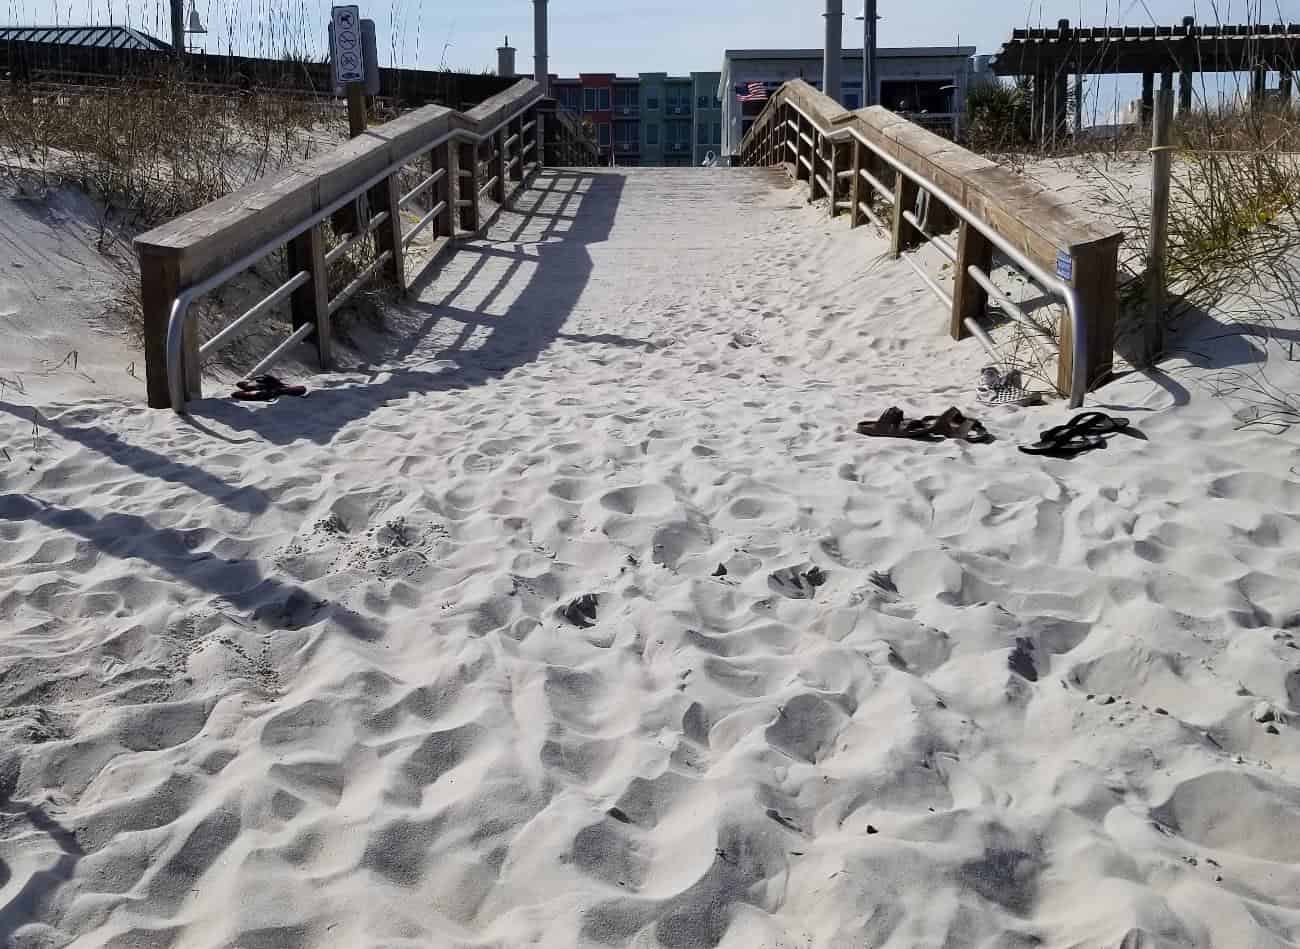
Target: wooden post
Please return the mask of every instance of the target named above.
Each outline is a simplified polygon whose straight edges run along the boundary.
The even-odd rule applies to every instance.
[[[177,257],[150,254],[140,256],[141,272],[141,295],[144,325],[144,347],[147,401],[150,408],[167,408],[171,406],[166,373],[166,339],[172,306],[180,290],[179,279],[179,263]]]
[[[372,214],[387,210],[389,218],[374,231],[375,253],[380,254],[390,250],[392,254],[384,269],[403,295],[407,290],[404,272],[404,252],[400,211],[400,186],[395,173],[369,191],[369,199]]]
[[[526,158],[524,151],[527,136],[524,131],[525,121],[528,115],[524,114],[515,123],[515,134],[516,138],[513,155],[519,159],[510,167],[509,176],[510,180],[516,182],[523,181]]]
[[[350,138],[356,138],[365,131],[367,126],[364,85],[360,83],[348,83],[345,88],[348,113]]]
[[[490,168],[491,174],[497,182],[492,189],[493,200],[499,205],[505,203],[507,188],[507,151],[506,142],[508,135],[508,124],[489,140],[494,150]]]
[[[532,154],[532,158],[538,171],[545,165],[544,147],[545,117],[541,110],[533,109],[532,116],[535,122],[533,133],[535,145]]]
[[[1140,120],[1144,128],[1149,126],[1152,120],[1154,104],[1154,73],[1145,71],[1142,76],[1142,86]]]
[[[454,172],[451,161],[452,147],[445,143],[430,151],[430,171],[435,172],[441,168],[446,170],[442,178],[432,186],[431,206],[444,201],[445,205],[443,210],[430,225],[434,236],[451,237],[454,232],[454,196],[452,184]]]
[[[1262,65],[1256,65],[1252,70],[1250,102],[1253,108],[1258,109],[1262,107],[1265,97],[1266,87],[1267,67]]]
[[[987,306],[987,294],[983,287],[970,276],[967,268],[973,265],[988,273],[991,269],[993,246],[980,231],[963,221],[959,228],[957,258],[954,269],[953,305],[951,310],[950,335],[955,340],[961,340],[969,333],[964,322],[968,317],[976,319],[984,314]]]
[[[333,363],[330,315],[328,311],[328,278],[322,225],[317,224],[290,242],[287,249],[287,268],[290,274],[306,270],[310,275],[309,281],[292,293],[290,300],[292,324],[295,328],[310,324],[316,326],[315,337],[320,368],[324,370],[331,368]]]
[[[896,172],[892,216],[891,252],[896,259],[905,251],[919,245],[924,237],[909,223],[902,216],[904,210],[914,211],[919,193],[919,185],[901,172]]]
[[[1088,390],[1106,381],[1113,367],[1113,356],[1118,306],[1117,278],[1119,237],[1070,248],[1073,280],[1080,316],[1087,326],[1088,340],[1085,377]],[[1062,393],[1069,393],[1073,366],[1073,341],[1069,320],[1061,321],[1057,387]]]
[[[469,201],[467,205],[459,206],[460,216],[460,226],[462,230],[477,232],[479,220],[478,191],[480,186],[479,178],[477,148],[474,144],[462,143],[456,146],[459,151],[458,188],[458,201]]]
[[[865,183],[862,178],[862,144],[854,137],[851,141],[852,145],[852,156],[851,163],[852,175],[850,182],[849,198],[850,202],[850,228],[856,228],[861,222],[862,217],[859,205],[861,198],[862,187]]]
[[[818,196],[818,186],[817,177],[823,141],[819,131],[814,125],[811,129],[811,136],[813,143],[810,149],[809,161],[810,165],[809,176],[809,187],[808,202],[814,202]]]
[[[802,160],[805,144],[803,137],[804,120],[801,114],[796,118],[795,139],[796,150],[795,155],[795,176],[796,180],[803,180],[807,177],[807,172]]]
[[[1146,276],[1148,309],[1144,336],[1143,359],[1145,365],[1152,366],[1164,347],[1164,314],[1166,299],[1166,259],[1172,154],[1170,149],[1173,108],[1172,89],[1162,89],[1157,100],[1153,131],[1151,219],[1149,229]]]
[[[829,217],[833,219],[838,214],[837,203],[841,189],[839,182],[838,173],[840,165],[841,147],[837,142],[832,141],[829,143],[830,149],[830,157],[829,168],[827,172],[827,180],[830,186],[830,194],[828,195]]]
[[[1293,77],[1292,69],[1288,67],[1282,69],[1279,75],[1279,96],[1283,109],[1289,109],[1292,103]]]
[[[1076,142],[1080,139],[1082,131],[1082,124],[1084,108],[1084,76],[1081,63],[1075,75],[1075,106],[1073,120],[1073,129]]]
[[[1191,111],[1193,99],[1193,75],[1191,62],[1184,60],[1181,65],[1178,85],[1179,115],[1185,115]]]

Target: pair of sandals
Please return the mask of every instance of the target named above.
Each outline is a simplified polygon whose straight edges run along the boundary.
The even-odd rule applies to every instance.
[[[1077,415],[1064,424],[1051,427],[1042,431],[1036,443],[1019,447],[1020,451],[1027,454],[1063,458],[1070,458],[1095,449],[1107,448],[1107,436],[1121,433],[1140,438],[1146,437],[1131,427],[1128,418],[1111,416],[1101,411],[1088,411]]]
[[[922,441],[935,441],[951,439],[975,443],[990,443],[994,438],[979,421],[965,416],[957,407],[952,407],[940,415],[923,417],[916,419],[907,419],[898,407],[890,407],[875,421],[863,421],[856,427],[859,433],[866,436],[903,438]]]
[[[232,398],[243,401],[270,401],[282,396],[302,397],[308,393],[305,386],[287,384],[274,375],[264,374],[251,379],[238,380],[236,390],[230,394]]]

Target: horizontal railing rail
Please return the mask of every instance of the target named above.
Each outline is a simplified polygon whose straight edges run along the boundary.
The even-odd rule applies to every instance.
[[[951,310],[950,331],[955,340],[973,334],[998,362],[1003,359],[979,322],[991,299],[1008,318],[1024,325],[1034,343],[1059,360],[1056,387],[1077,407],[1088,390],[1109,376],[1113,360],[1118,244],[1123,235],[1084,218],[1052,196],[982,158],[879,107],[849,112],[799,79],[784,84],[768,102],[743,139],[739,150],[742,165],[786,165],[797,180],[807,181],[810,202],[825,197],[831,217],[848,210],[852,228],[866,220],[890,232],[892,253],[912,266],[922,281]],[[994,252],[1065,307],[1059,342],[992,281]],[[906,251],[929,244],[952,265],[953,285],[946,289]],[[958,231],[956,244],[943,235],[955,225]]]
[[[539,86],[523,79],[465,114],[431,105],[374,128],[303,166],[269,177],[142,235],[135,243],[140,258],[149,405],[184,412],[188,401],[202,396],[202,363],[278,305],[288,302],[294,329],[244,376],[257,377],[314,334],[320,368],[331,367],[331,318],[370,281],[385,273],[402,292],[406,291],[405,254],[416,236],[432,229],[435,256],[486,226],[481,202],[491,199],[499,210],[541,165],[548,122]],[[207,340],[201,342],[191,304],[282,249],[286,249],[288,278]],[[331,265],[362,250],[368,259],[342,288],[330,295]],[[398,180],[419,160],[419,182],[403,193]],[[567,146],[571,131],[562,127],[551,134],[557,143]],[[338,242],[327,250],[327,221]],[[403,216],[416,222],[405,228]]]

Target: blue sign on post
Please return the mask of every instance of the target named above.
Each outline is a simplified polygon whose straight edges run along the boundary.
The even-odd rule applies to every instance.
[[[1071,254],[1067,250],[1062,250],[1057,253],[1056,268],[1057,275],[1062,279],[1068,282],[1073,280],[1073,259]]]

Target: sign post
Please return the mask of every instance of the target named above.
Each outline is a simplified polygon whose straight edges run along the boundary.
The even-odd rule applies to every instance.
[[[365,104],[364,98],[366,77],[366,66],[362,36],[362,26],[358,6],[354,5],[333,6],[330,30],[331,52],[335,83],[345,90],[348,107],[350,136],[355,137],[361,134],[366,128]]]

